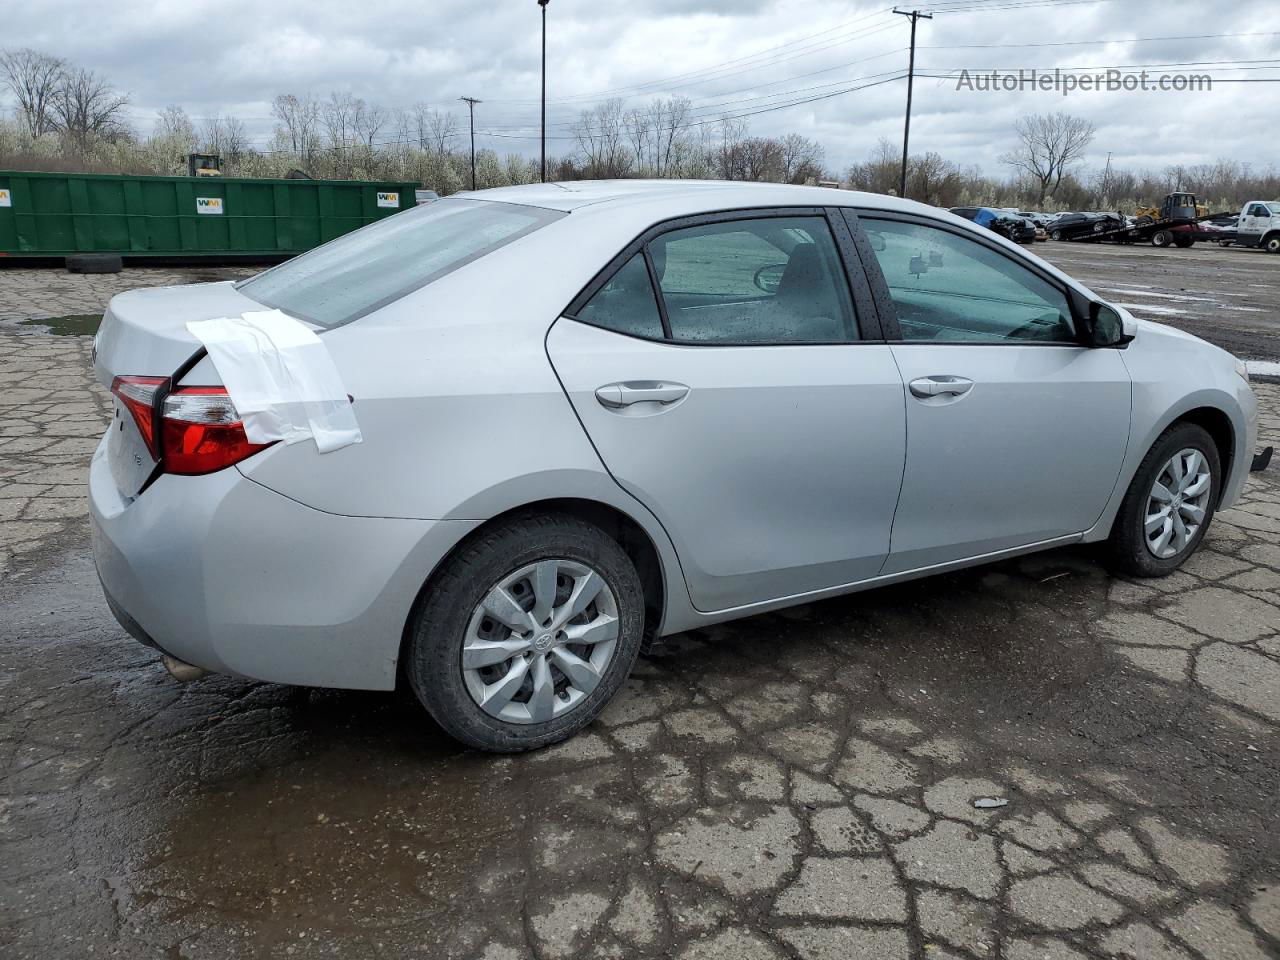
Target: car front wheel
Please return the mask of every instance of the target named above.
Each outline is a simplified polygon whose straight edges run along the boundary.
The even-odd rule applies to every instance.
[[[527,516],[504,524],[477,537],[453,555],[428,586],[411,624],[405,671],[415,694],[444,730],[467,745],[494,752],[520,752],[564,741],[592,721],[616,693],[637,659],[643,632],[644,604],[642,588],[633,564],[618,543],[597,527],[571,516]]]
[[[1163,577],[1173,572],[1193,553],[1205,535],[1214,513],[1220,487],[1221,468],[1217,447],[1208,433],[1196,424],[1179,423],[1166,430],[1145,457],[1130,486],[1116,518],[1108,545],[1112,561],[1118,571],[1141,577]]]

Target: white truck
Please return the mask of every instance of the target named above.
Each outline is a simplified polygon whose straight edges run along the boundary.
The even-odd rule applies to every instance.
[[[1239,245],[1249,247],[1262,247],[1266,252],[1280,254],[1280,201],[1250,201],[1243,206],[1237,224],[1237,235],[1234,240]]]

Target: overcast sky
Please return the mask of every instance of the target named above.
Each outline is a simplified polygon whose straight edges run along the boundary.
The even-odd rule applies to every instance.
[[[423,100],[465,115],[458,96],[477,96],[478,144],[505,151],[537,152],[539,28],[536,0],[109,0],[45,0],[6,6],[3,45],[29,45],[99,71],[131,95],[134,126],[149,132],[157,108],[176,102],[197,118],[230,113],[243,118],[255,143],[265,144],[271,132],[270,99],[281,91],[323,96],[340,89],[396,109]],[[1155,169],[1228,157],[1263,167],[1280,164],[1280,141],[1274,131],[1280,105],[1280,83],[1227,81],[1280,77],[1280,4],[1273,0],[943,0],[919,6],[936,17],[919,25],[917,69],[926,74],[955,69],[1097,67],[1198,62],[1195,66],[1152,66],[1152,72],[1211,72],[1215,86],[1208,92],[985,93],[956,89],[956,79],[916,78],[911,152],[935,150],[954,161],[999,172],[998,155],[1012,147],[1012,121],[1026,113],[1064,110],[1090,119],[1099,128],[1089,161]],[[906,88],[905,79],[768,112],[755,111],[893,76],[906,68],[909,22],[882,3],[823,0],[550,0],[548,30],[549,153],[570,152],[569,125],[581,109],[615,93],[635,104],[676,93],[691,98],[698,118],[747,113],[752,134],[804,133],[825,145],[828,168],[839,171],[864,158],[882,135],[900,143]],[[1207,35],[1237,35],[1139,42],[1135,39]]]

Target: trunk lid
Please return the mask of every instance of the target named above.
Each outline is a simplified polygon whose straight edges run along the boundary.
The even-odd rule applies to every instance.
[[[187,322],[241,314],[246,311],[264,309],[262,305],[240,294],[230,281],[172,287],[142,289],[119,294],[111,300],[94,341],[94,375],[109,390],[116,377],[142,377],[169,378],[200,349],[200,342],[186,329]],[[105,454],[113,477],[122,496],[130,499],[139,493],[158,465],[132,414],[118,395],[113,394],[113,419],[108,432]],[[211,363],[204,361],[198,368],[200,385],[216,386],[222,383]]]
[[[114,296],[106,310],[94,343],[94,373],[100,383],[109,388],[116,376],[169,376],[198,350],[201,344],[187,330],[186,324],[191,321],[238,315],[249,310],[267,309],[238,292],[230,281],[134,290]]]

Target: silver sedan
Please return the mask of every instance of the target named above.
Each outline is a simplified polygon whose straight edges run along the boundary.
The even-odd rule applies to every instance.
[[[376,690],[408,683],[443,729],[476,748],[517,752],[563,740],[589,723],[618,691],[640,652],[656,638],[708,624],[1061,545],[1099,540],[1116,569],[1138,576],[1166,576],[1198,547],[1216,511],[1239,497],[1257,444],[1255,402],[1243,366],[1227,353],[1174,329],[1137,320],[1034,255],[958,217],[887,196],[763,184],[619,181],[536,185],[464,194],[399,213],[245,281],[123,293],[112,301],[95,344],[97,375],[116,395],[116,418],[94,457],[89,478],[97,569],[117,619],[183,678],[213,671],[283,683]],[[197,343],[187,323],[273,309],[319,341],[350,396],[361,443],[260,442],[235,407],[249,402]]]

